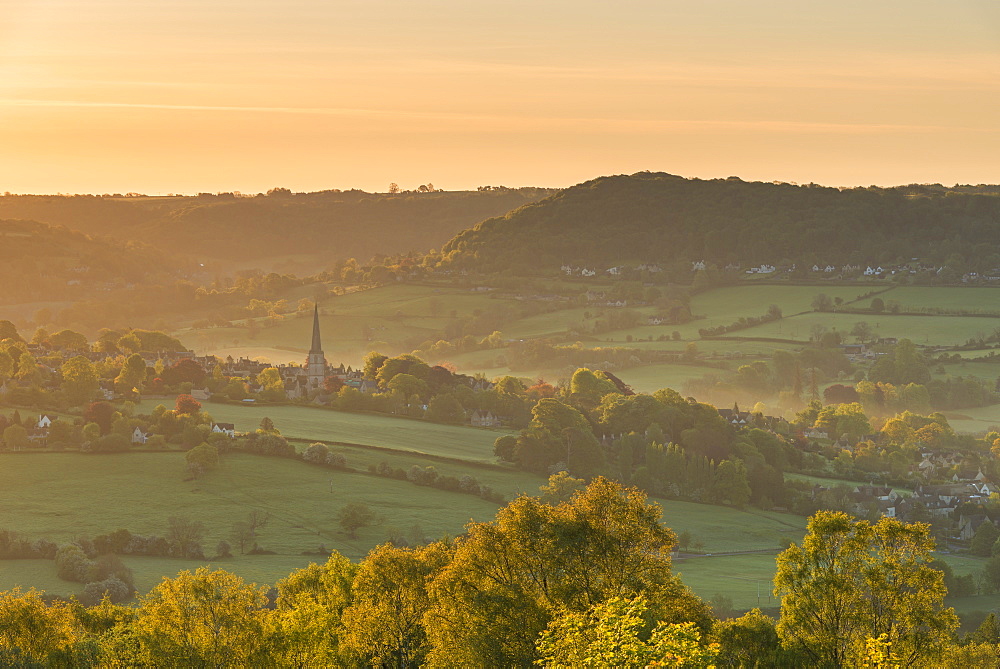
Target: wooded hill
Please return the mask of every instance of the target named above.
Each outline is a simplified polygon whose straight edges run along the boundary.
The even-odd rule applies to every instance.
[[[467,192],[407,192],[395,194],[376,194],[359,191],[327,191],[295,195],[286,189],[274,189],[267,194],[247,197],[227,193],[180,197],[62,196],[7,195],[0,198],[0,218],[35,220],[92,234],[111,235],[121,239],[142,240],[169,252],[182,253],[197,259],[230,261],[258,268],[281,255],[322,255],[326,263],[339,258],[355,257],[364,262],[376,254],[394,254],[438,248],[454,234],[492,216],[496,216],[553,193],[550,189],[500,189]]]
[[[171,283],[186,274],[186,264],[144,243],[122,241],[104,237],[92,236],[60,226],[55,227],[32,221],[0,219],[0,250],[3,260],[0,264],[0,304],[39,300],[73,300],[95,295],[94,291],[106,290],[144,283]]]
[[[668,174],[643,172],[628,176],[603,177],[574,186],[501,217],[489,219],[455,237],[442,248],[446,260],[453,265],[488,272],[510,270],[516,273],[551,272],[564,264],[602,269],[631,261],[664,264],[703,260],[716,263],[777,264],[781,262],[851,264],[885,263],[914,257],[942,262],[954,253],[987,268],[1000,266],[1000,198],[991,186],[912,186],[846,189],[778,183],[746,182],[734,177],[712,180],[688,179]]]

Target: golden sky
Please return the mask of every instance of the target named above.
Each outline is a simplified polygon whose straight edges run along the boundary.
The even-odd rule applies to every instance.
[[[1000,4],[996,0],[902,1],[667,0],[575,1],[383,0],[0,0],[0,192],[172,192],[348,189],[385,190],[391,181],[409,189],[428,182],[451,191],[487,184],[565,186],[601,175],[651,170],[690,176],[814,182],[832,185],[1000,182]]]

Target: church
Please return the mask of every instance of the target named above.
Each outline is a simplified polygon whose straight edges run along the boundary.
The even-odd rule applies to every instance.
[[[285,390],[289,399],[308,397],[323,389],[325,380],[331,373],[322,346],[319,320],[318,305],[315,305],[314,311],[311,346],[305,364],[300,366],[292,365],[282,365],[279,370],[285,385]]]

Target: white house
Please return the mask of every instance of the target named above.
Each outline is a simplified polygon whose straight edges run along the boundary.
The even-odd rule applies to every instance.
[[[144,444],[148,441],[149,434],[145,433],[141,428],[137,426],[133,431],[131,438],[131,444]]]
[[[51,425],[58,417],[54,415],[47,414],[43,414],[39,416],[39,418],[36,427],[40,429],[48,429]]]
[[[213,423],[211,430],[214,433],[218,433],[225,434],[231,438],[235,437],[235,426],[231,423]]]

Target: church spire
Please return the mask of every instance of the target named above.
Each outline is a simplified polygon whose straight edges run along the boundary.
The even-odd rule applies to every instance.
[[[322,353],[322,346],[320,332],[318,310],[318,304],[316,304],[314,308],[314,316],[312,338],[312,343],[310,353]]]

